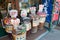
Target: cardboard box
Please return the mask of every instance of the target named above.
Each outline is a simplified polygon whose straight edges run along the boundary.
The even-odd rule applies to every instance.
[[[11,25],[7,25],[5,29],[6,32],[8,33],[12,33],[12,30],[15,28]]]
[[[16,35],[12,34],[13,38],[13,40],[26,40],[26,33],[18,35]]]

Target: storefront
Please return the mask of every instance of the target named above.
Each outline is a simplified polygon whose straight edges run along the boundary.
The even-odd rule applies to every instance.
[[[10,12],[13,13],[14,16],[14,12],[10,11],[11,10],[13,9],[13,10],[15,11],[17,10],[19,15],[18,16],[19,16],[19,19],[23,18],[23,20],[24,22],[23,22],[20,20],[20,21],[17,21],[17,22],[21,22],[21,25],[22,23],[24,24],[25,23],[25,25],[30,26],[30,27],[27,27],[28,29],[27,29],[27,35],[28,33],[30,34],[28,35],[29,38],[29,35],[32,35],[31,33],[33,33],[33,35],[34,35],[34,33],[37,33],[37,34],[40,33],[40,31],[37,30],[41,30],[41,34],[39,34],[40,35],[46,32],[47,30],[50,31],[52,29],[52,22],[55,20],[54,17],[56,17],[56,16],[54,16],[53,12],[52,12],[54,8],[53,7],[54,7],[53,5],[54,5],[54,0],[50,0],[49,2],[48,0],[6,0],[6,3],[7,3],[7,7],[6,7],[7,9],[6,9],[8,12],[9,13],[9,10]],[[11,16],[12,14],[10,14],[11,18],[10,20],[15,18],[12,18],[13,16]],[[26,20],[24,20],[26,16],[27,19]],[[14,10],[15,8],[16,10]],[[29,17],[28,19],[27,17]],[[29,18],[31,18],[31,20]],[[38,26],[40,26],[40,28]],[[42,31],[41,29],[43,29]],[[12,23],[15,26],[14,24]],[[24,14],[24,13],[26,13]],[[39,15],[37,16],[37,15]],[[32,21],[32,20],[34,20]],[[26,22],[26,21],[28,21]],[[12,26],[10,25],[10,26]],[[43,31],[43,30],[45,30]],[[32,32],[30,33],[30,32]],[[25,35],[25,36],[27,36]],[[27,39],[29,39],[27,38]],[[41,14],[40,14],[41,13]],[[17,14],[16,14],[17,15]],[[27,16],[28,15],[28,16]],[[57,16],[58,16],[58,15]],[[15,17],[16,18],[16,17]],[[9,19],[8,19],[9,20]],[[58,20],[58,19],[57,20]],[[16,21],[16,20],[15,20]],[[15,23],[16,23],[16,22]],[[31,23],[30,23],[31,22]],[[29,24],[28,23],[29,23]],[[24,29],[25,30],[25,29]],[[25,32],[25,31],[24,31]],[[1,33],[1,32],[0,32]],[[5,33],[5,32],[4,32]],[[36,34],[35,34],[36,35]],[[33,36],[34,37],[34,36]],[[33,39],[34,39],[34,38]]]

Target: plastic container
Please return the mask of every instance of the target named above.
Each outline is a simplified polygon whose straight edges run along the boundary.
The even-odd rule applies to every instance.
[[[26,27],[26,31],[29,31],[31,28],[31,21],[30,23],[31,19],[29,17],[25,17],[24,20],[23,20]]]
[[[47,16],[49,15],[44,12],[42,12],[38,11],[37,14],[39,17],[39,21],[40,23],[44,23],[46,18],[46,16]]]
[[[26,29],[28,32],[31,28],[31,23],[25,23],[26,27]]]
[[[43,28],[46,18],[47,14],[43,12],[39,12],[36,14],[39,14],[39,27],[38,28],[42,30],[44,27]]]
[[[24,24],[21,25],[20,24],[17,28],[13,30],[12,34],[19,35],[17,34],[22,34],[26,32],[26,26],[25,28]]]
[[[33,19],[33,27],[35,27],[39,25],[39,21],[38,20],[34,21]]]
[[[46,17],[40,17],[39,22],[39,26],[38,30],[40,27],[40,30],[44,29],[44,25]]]
[[[32,21],[32,28],[31,33],[36,33],[38,28],[39,23],[38,18],[36,15],[35,16]]]

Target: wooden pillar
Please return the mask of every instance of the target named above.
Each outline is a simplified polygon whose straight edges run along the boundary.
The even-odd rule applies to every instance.
[[[12,9],[17,9],[19,13],[19,1],[17,0],[13,0],[11,1],[12,5]]]
[[[19,0],[16,0],[16,8],[19,12]]]
[[[11,1],[12,5],[12,9],[15,9],[15,5],[14,7],[15,4],[15,1],[13,0]]]

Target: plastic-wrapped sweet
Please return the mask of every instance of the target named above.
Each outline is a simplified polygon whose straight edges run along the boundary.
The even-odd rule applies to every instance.
[[[10,13],[9,13],[11,17],[12,18],[16,18],[18,15],[18,11],[16,10],[10,10]]]
[[[28,32],[31,28],[31,21],[30,23],[31,19],[28,17],[27,16],[24,20],[24,24],[26,25],[26,29]]]
[[[38,11],[42,12],[44,7],[44,5],[42,4],[39,5],[39,10]]]
[[[25,9],[21,11],[21,17],[26,17],[27,15],[27,11]]]
[[[16,30],[16,28],[19,24],[20,23],[20,19],[16,18],[17,19],[11,19],[11,23],[14,27]]]
[[[30,7],[31,14],[35,14],[36,10],[36,7]]]
[[[28,17],[25,17],[24,16],[23,21],[29,21],[32,20]]]
[[[39,16],[37,15],[31,15],[31,17],[33,20],[33,26],[38,26],[39,22],[39,20],[38,22]]]
[[[49,15],[43,12],[37,12],[37,14],[39,17],[39,21],[40,23],[44,23],[46,18],[46,17]]]
[[[4,24],[9,25],[7,24],[11,24],[10,23],[11,18],[6,18],[8,17],[4,18]]]

